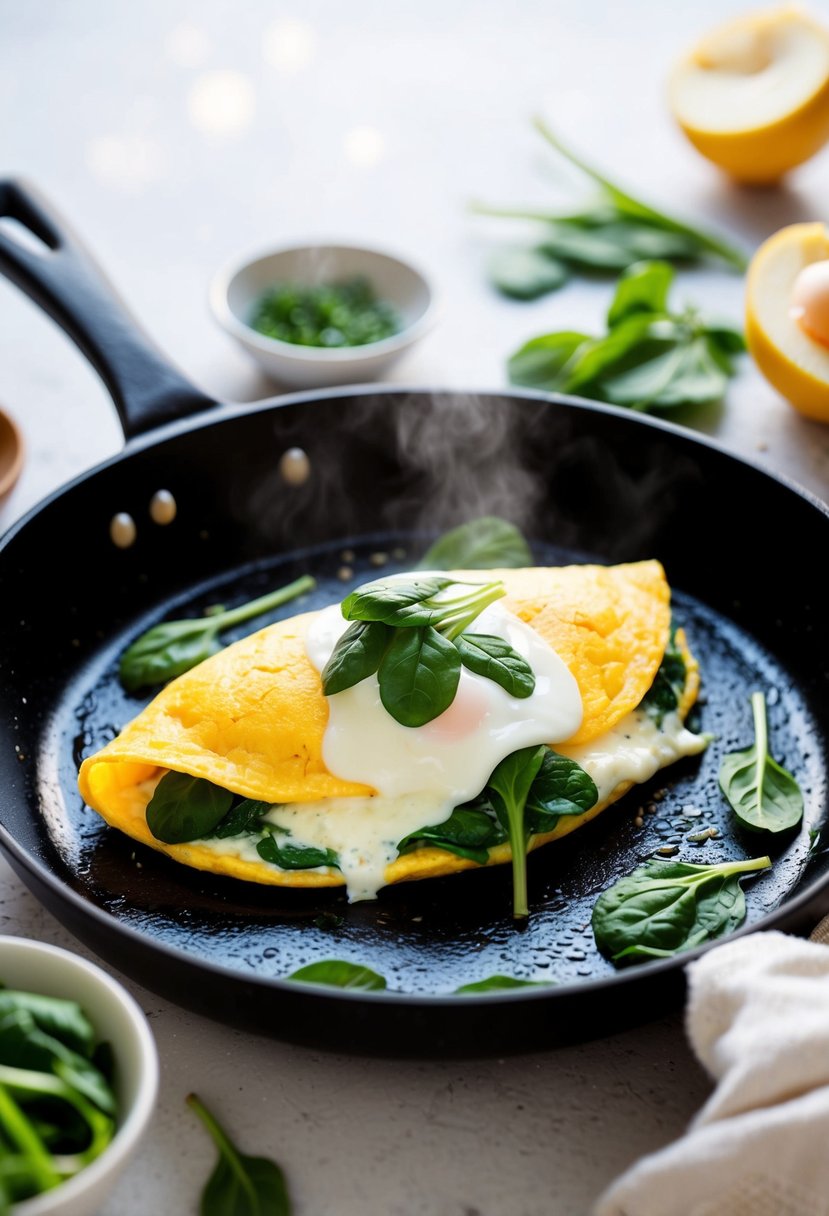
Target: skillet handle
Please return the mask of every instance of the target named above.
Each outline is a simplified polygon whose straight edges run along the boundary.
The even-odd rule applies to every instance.
[[[187,380],[166,358],[131,315],[89,253],[53,209],[27,182],[0,178],[0,215],[17,221],[42,243],[38,251],[14,237],[8,227],[0,225],[0,270],[63,328],[98,372],[113,398],[126,440],[168,421],[204,410],[216,403]]]

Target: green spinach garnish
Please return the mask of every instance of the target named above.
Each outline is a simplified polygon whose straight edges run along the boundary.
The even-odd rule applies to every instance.
[[[447,820],[438,825],[419,829],[402,840],[397,847],[402,855],[420,847],[437,847],[483,866],[487,863],[490,849],[504,842],[507,836],[487,798],[483,796],[478,801],[456,808]]]
[[[196,778],[188,774],[170,771],[161,778],[146,809],[146,822],[153,836],[164,843],[177,844],[207,837],[216,829],[230,810],[233,802],[233,793],[204,779]]]
[[[455,994],[472,994],[484,992],[532,987],[547,987],[551,986],[551,981],[534,981],[522,980],[514,977],[497,974],[481,980],[460,986],[455,990]]]
[[[528,220],[544,225],[537,243],[532,246],[509,246],[497,252],[490,261],[490,279],[498,290],[515,299],[534,299],[563,285],[570,273],[618,272],[645,258],[684,262],[713,257],[743,273],[748,263],[744,254],[718,237],[662,213],[624,191],[567,148],[541,119],[536,118],[533,125],[558,154],[583,173],[598,190],[596,203],[577,213],[554,213],[525,208],[472,205],[478,214]]]
[[[272,835],[265,835],[256,846],[257,852],[262,859],[284,870],[298,870],[311,869],[323,866],[338,867],[339,861],[337,853],[330,849],[324,849],[288,843],[279,844],[276,837]]]
[[[509,840],[513,854],[513,872],[519,874],[516,908],[526,905],[525,859],[530,837],[553,832],[562,815],[580,815],[594,806],[598,799],[598,791],[591,777],[574,761],[545,746],[515,752],[497,767],[484,790],[478,798],[454,810],[449,818],[441,824],[420,829],[406,837],[398,846],[402,854],[421,847],[438,847],[484,866],[489,858],[489,850]],[[528,915],[520,910],[515,912],[516,917]]]
[[[95,1047],[94,1030],[84,1012],[75,1002],[5,989],[0,991],[0,1213],[6,1214],[12,1205],[45,1192],[71,1177],[99,1156],[111,1141],[115,1129],[116,1101],[110,1078],[99,1065],[100,1049]]]
[[[434,542],[421,559],[419,567],[426,570],[519,568],[533,565],[532,553],[523,535],[512,523],[495,516],[484,516],[472,520],[446,532]]]
[[[436,718],[452,704],[459,684],[462,665],[494,681],[516,698],[530,697],[535,685],[535,677],[527,661],[499,637],[464,632],[486,606],[506,594],[502,582],[477,583],[461,582],[442,575],[416,575],[400,581],[377,581],[360,587],[343,600],[342,615],[353,622],[336,645],[322,673],[323,692],[329,696],[353,686],[376,672],[382,705],[394,719],[406,727],[419,727]]]
[[[200,1207],[201,1216],[290,1216],[292,1209],[283,1173],[280,1167],[270,1159],[242,1154],[212,1114],[195,1094],[189,1094],[186,1103],[202,1122],[218,1150],[218,1161],[203,1190]]]
[[[742,877],[770,867],[770,858],[764,857],[707,866],[676,861],[650,860],[601,894],[592,913],[592,926],[598,948],[614,962],[624,964],[648,959],[669,957],[734,931],[744,921],[746,913],[745,898],[740,883]]]
[[[511,383],[579,395],[643,411],[709,403],[721,400],[734,370],[733,357],[745,348],[741,333],[725,325],[704,320],[692,306],[678,313],[669,310],[666,294],[674,272],[665,262],[638,262],[622,274],[608,314],[608,332],[599,338],[569,331],[544,335],[526,342],[509,360],[508,370]]]
[[[641,702],[641,707],[654,721],[660,727],[666,715],[677,710],[687,682],[687,671],[684,657],[676,642],[676,629],[672,628],[664,656],[651,686]]]
[[[387,985],[385,978],[369,968],[343,960],[323,960],[300,968],[286,977],[292,981],[329,986],[346,989],[364,991],[373,991],[384,990]]]
[[[220,650],[219,634],[243,622],[266,613],[313,589],[317,582],[310,576],[303,576],[284,587],[233,609],[212,611],[205,617],[165,622],[146,631],[126,649],[120,659],[119,676],[123,687],[129,692],[135,692],[144,687],[165,683],[189,670]]]
[[[772,757],[768,748],[768,733],[765,698],[762,692],[754,692],[751,697],[755,736],[755,742],[748,748],[727,754],[721,762],[719,778],[721,788],[734,812],[739,824],[750,831],[776,833],[788,831],[799,823],[803,815],[804,805],[803,795],[795,778]]]

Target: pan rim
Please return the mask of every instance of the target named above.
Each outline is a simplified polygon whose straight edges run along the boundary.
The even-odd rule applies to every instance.
[[[520,1002],[548,1003],[614,991],[674,973],[682,974],[690,963],[724,942],[769,929],[796,918],[829,884],[829,873],[812,881],[758,920],[716,940],[668,959],[653,960],[643,967],[632,967],[577,983],[499,990],[482,993],[408,993],[397,990],[357,991],[303,983],[280,977],[251,974],[201,958],[196,961],[181,948],[149,938],[140,930],[117,919],[67,885],[61,878],[19,845],[4,824],[0,823],[0,848],[60,901],[69,902],[80,919],[96,925],[105,934],[125,935],[134,945],[218,980],[241,981],[254,988],[278,993],[312,995],[326,1002],[456,1010],[466,1007],[511,1005]],[[310,405],[341,397],[382,396],[482,397],[518,400],[605,415],[674,436],[743,466],[796,495],[829,520],[829,506],[791,478],[762,466],[758,461],[732,451],[709,436],[664,419],[630,413],[610,405],[575,396],[520,389],[438,389],[394,383],[372,383],[301,391],[250,402],[217,404],[186,418],[177,420],[128,440],[122,450],[53,490],[16,521],[0,537],[0,554],[24,530],[28,523],[76,487],[121,462],[164,441],[220,423],[285,407]]]

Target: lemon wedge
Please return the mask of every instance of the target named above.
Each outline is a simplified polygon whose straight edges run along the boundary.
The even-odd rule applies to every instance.
[[[829,140],[829,31],[793,5],[742,17],[711,32],[678,63],[670,79],[669,94],[672,113],[689,140],[703,155],[741,183],[772,183],[813,155]]]
[[[752,259],[747,278],[746,316],[746,337],[749,350],[762,374],[795,408],[810,418],[829,423],[829,229],[822,222],[790,225],[777,232],[760,247]]]

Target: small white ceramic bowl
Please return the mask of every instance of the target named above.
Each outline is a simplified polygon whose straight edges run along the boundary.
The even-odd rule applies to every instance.
[[[116,1063],[115,1090],[119,1108],[118,1127],[112,1142],[95,1161],[53,1190],[13,1206],[13,1216],[89,1216],[98,1211],[124,1165],[135,1150],[147,1126],[154,1107],[158,1086],[158,1058],[155,1043],[143,1012],[124,988],[97,966],[65,950],[28,939],[0,935],[0,983],[9,988],[75,1000],[80,1004],[95,1028],[97,1040],[111,1043]]]
[[[435,318],[434,296],[426,277],[411,264],[380,250],[337,244],[313,244],[280,249],[232,263],[214,278],[209,295],[211,309],[218,322],[259,364],[268,375],[285,386],[314,387],[360,382],[376,378],[429,330]],[[258,300],[278,283],[290,281],[311,285],[343,281],[359,276],[369,279],[379,299],[389,303],[402,318],[402,330],[390,337],[358,347],[322,348],[287,343],[258,333],[249,323]]]

